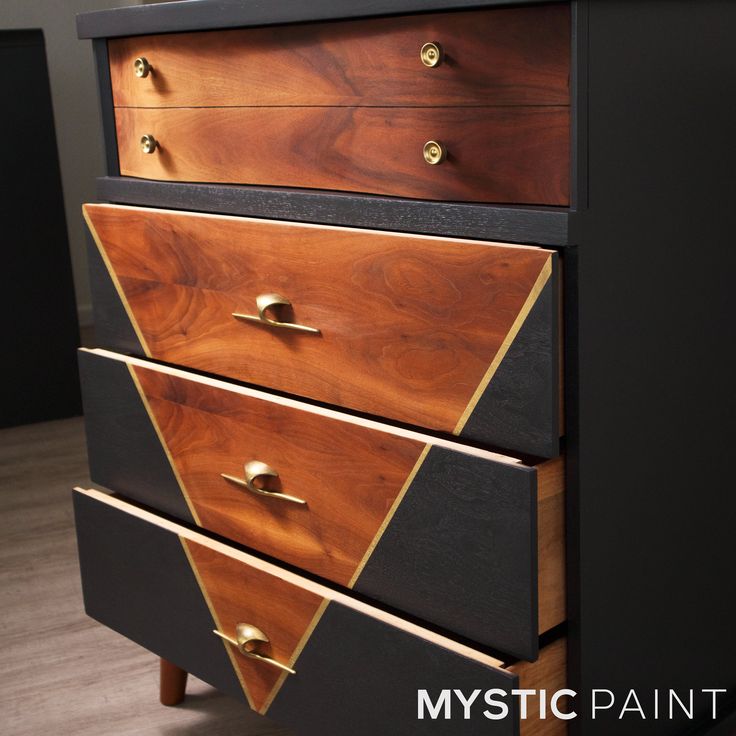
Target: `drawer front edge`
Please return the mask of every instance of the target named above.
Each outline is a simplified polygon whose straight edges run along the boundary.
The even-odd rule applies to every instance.
[[[420,687],[432,693],[450,687],[464,690],[499,688],[506,692],[518,686],[518,678],[510,672],[490,667],[333,601],[327,602],[278,578],[251,595],[274,599],[274,618],[291,615],[285,607],[291,596],[302,620],[287,623],[302,633],[288,662],[298,673],[290,676],[243,657],[212,633],[214,628],[229,626],[228,612],[218,608],[217,576],[213,576],[197,543],[75,491],[74,498],[85,603],[88,615],[226,692],[245,700],[256,710],[298,729],[300,736],[323,734],[325,712],[335,732],[349,732],[357,736],[373,736],[376,732],[402,734],[517,736],[519,720],[516,704],[509,699],[510,715],[502,721],[488,721],[479,708],[468,722],[461,718],[417,720],[417,691]],[[244,564],[221,555],[214,566],[227,568]]]

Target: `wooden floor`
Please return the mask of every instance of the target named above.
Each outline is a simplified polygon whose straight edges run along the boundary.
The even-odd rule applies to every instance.
[[[158,661],[153,655],[85,616],[81,598],[71,504],[71,487],[88,483],[82,419],[73,419],[0,430],[0,703],[0,733],[4,736],[39,736],[43,734],[86,736],[158,735],[257,736],[286,736],[291,733],[260,717],[241,704],[190,678],[187,701],[172,709],[158,704]]]

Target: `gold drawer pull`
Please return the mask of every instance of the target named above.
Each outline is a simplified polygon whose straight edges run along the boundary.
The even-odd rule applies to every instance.
[[[270,491],[255,485],[256,479],[266,477],[279,478],[278,472],[270,466],[257,460],[251,460],[245,464],[244,469],[245,478],[243,479],[227,474],[222,473],[221,476],[227,480],[246,488],[249,491],[255,494],[290,502],[305,505],[306,501],[297,497],[277,491]]]
[[[426,67],[433,68],[438,66],[442,63],[444,56],[442,46],[437,42],[428,42],[421,47],[420,54],[421,61]]]
[[[291,674],[296,674],[296,671],[290,667],[266,655],[259,653],[256,649],[262,644],[267,644],[271,642],[264,632],[254,626],[247,624],[239,623],[236,627],[236,637],[233,638],[215,629],[213,633],[232,645],[237,648],[239,652],[246,656],[266,663],[278,668]]]
[[[234,318],[241,320],[257,322],[275,327],[315,334],[321,334],[319,329],[295,323],[280,321],[272,318],[268,316],[267,311],[271,309],[277,309],[280,307],[291,307],[291,303],[287,298],[275,293],[257,295],[256,304],[258,311],[258,315],[249,315],[237,313],[231,313]]]
[[[140,141],[141,149],[144,154],[153,154],[159,146],[158,142],[152,134],[146,134],[142,136]]]
[[[134,62],[134,72],[136,77],[140,78],[144,78],[153,72],[153,68],[145,57],[137,57]]]
[[[442,163],[446,159],[447,151],[443,143],[432,140],[426,142],[423,149],[423,155],[426,162],[431,165],[437,165]]]

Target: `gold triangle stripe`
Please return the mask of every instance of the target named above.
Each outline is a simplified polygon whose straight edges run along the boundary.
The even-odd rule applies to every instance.
[[[106,267],[117,292],[146,357],[151,357],[151,352],[136,320],[121,285],[110,261],[95,227],[92,222],[87,211],[86,206],[82,206],[82,212],[85,220],[102,259]]]
[[[223,631],[221,623],[197,568],[194,560],[189,549],[187,540],[181,537],[178,537],[181,543],[202,594],[211,614],[215,627],[219,631]],[[231,662],[233,668],[242,688],[248,703],[251,709],[255,709],[254,702],[245,682],[236,659],[231,644],[221,639],[220,640]]]
[[[197,525],[202,526],[194,504],[192,502],[177,468],[164,437],[135,371],[135,367],[128,363],[126,363],[128,370],[152,425],[170,465],[173,474],[187,505],[191,515]]]
[[[289,666],[295,670],[295,664],[322,617],[329,603],[328,599],[324,599],[320,605],[311,622],[297,645],[289,662]],[[260,714],[265,715],[284,684],[286,678],[290,676],[288,672],[282,672],[274,687],[259,711]]]
[[[360,562],[348,584],[348,588],[353,588],[366,565],[391,521],[428,454],[431,447],[431,444],[426,444],[418,458],[412,470],[408,476],[395,500]]]
[[[460,434],[476,406],[495,374],[526,319],[552,274],[552,255],[549,256],[520,311],[503,341],[492,362],[470,400],[453,431],[454,436]]]

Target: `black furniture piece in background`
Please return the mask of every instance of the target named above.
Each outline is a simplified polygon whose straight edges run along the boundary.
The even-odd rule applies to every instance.
[[[0,329],[3,335],[2,386],[0,393],[0,426],[12,426],[81,414],[75,350],[80,344],[60,174],[43,34],[41,30],[0,31],[0,89],[3,101],[0,128],[0,233],[3,255],[0,271]]]

